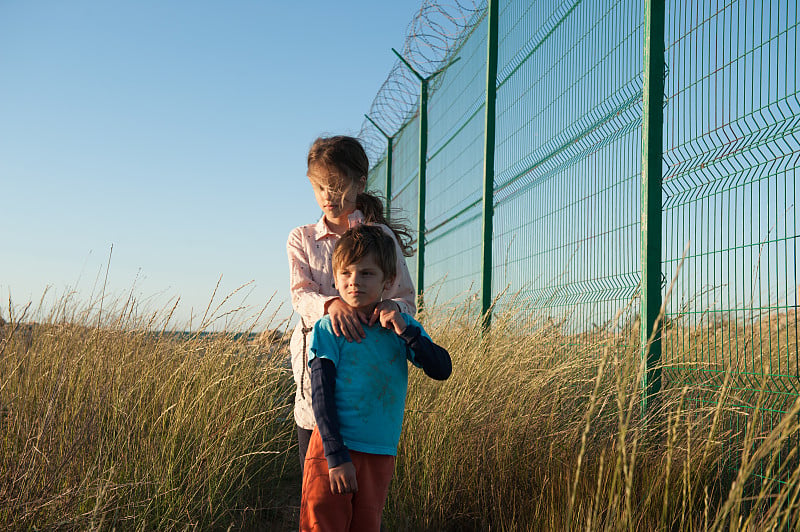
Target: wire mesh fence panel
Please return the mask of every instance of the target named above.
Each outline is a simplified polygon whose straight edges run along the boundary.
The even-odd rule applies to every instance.
[[[774,394],[796,396],[798,391],[796,311],[798,283],[797,258],[800,139],[797,60],[797,2],[777,0],[761,2],[698,2],[674,7],[667,21],[667,61],[664,164],[665,274],[675,278],[674,295],[668,303],[668,314],[674,324],[664,362],[676,368],[696,369],[721,376],[730,369],[744,388],[758,391],[766,383]],[[696,373],[681,371],[685,379]]]
[[[798,8],[796,0],[767,0],[759,2],[733,1],[668,2],[666,25],[666,50],[664,167],[664,274],[674,281],[673,296],[667,302],[668,328],[664,337],[665,378],[673,381],[718,388],[727,379],[744,410],[758,407],[763,430],[768,430],[776,413],[784,412],[799,394],[797,311],[798,297],[797,245],[798,239],[797,205],[800,200],[800,101],[797,96],[800,79],[797,68]]]
[[[453,53],[456,60],[436,77],[429,103],[429,146],[427,176],[426,217],[426,292],[433,291],[437,302],[454,301],[472,296],[479,288],[481,273],[481,233],[480,207],[482,196],[485,116],[484,107],[486,79],[486,17],[475,28]]]
[[[396,214],[392,213],[395,219],[401,218],[416,232],[418,206],[419,144],[419,116],[415,115],[396,136],[394,140],[392,168],[392,190],[391,207]],[[417,269],[415,257],[409,257],[407,261],[412,280],[416,278]]]
[[[499,0],[499,35],[493,179],[493,234],[485,243],[482,222],[484,148],[488,27],[485,3],[462,1],[451,6],[426,2],[403,51],[415,70],[431,78],[428,108],[426,215],[422,237],[426,241],[425,283],[439,301],[472,297],[480,290],[482,245],[492,244],[491,291],[501,305],[525,299],[567,346],[593,344],[612,335],[622,345],[638,346],[641,303],[643,202],[643,148],[645,9],[639,1],[586,2],[579,0]],[[755,424],[769,431],[800,392],[797,308],[800,297],[797,206],[800,201],[800,75],[797,68],[798,0],[717,0],[666,2],[661,204],[661,265],[665,303],[662,364],[667,388],[687,384],[700,391],[696,404],[707,403],[726,378],[741,407],[724,422],[732,438]],[[373,117],[393,136],[392,204],[416,229],[419,185],[420,105],[419,80],[397,65],[373,104]],[[379,154],[369,178],[376,188],[385,188],[386,141],[373,135],[370,150]],[[416,279],[416,260],[408,260]],[[760,475],[772,475],[766,464]]]
[[[385,195],[386,185],[387,160],[385,157],[378,160],[374,165],[370,171],[367,182],[367,190],[376,192],[383,196]]]
[[[522,7],[516,2],[501,2],[498,71],[494,258],[494,290],[509,288],[511,293],[519,292],[565,335],[567,343],[592,341],[593,331],[602,329],[621,312],[620,323],[629,323],[637,308],[636,293],[639,277],[639,188],[641,168],[642,30],[642,3],[623,0],[612,4],[539,1]]]

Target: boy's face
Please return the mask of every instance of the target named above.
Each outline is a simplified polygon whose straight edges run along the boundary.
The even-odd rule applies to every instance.
[[[343,301],[352,307],[361,310],[368,310],[382,299],[383,291],[390,287],[392,280],[386,278],[373,253],[366,255],[361,261],[348,265],[335,272],[335,280],[337,288]]]

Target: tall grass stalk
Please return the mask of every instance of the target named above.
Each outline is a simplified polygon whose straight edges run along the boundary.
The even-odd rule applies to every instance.
[[[774,394],[759,391],[735,365],[693,356],[735,329],[737,337],[747,337],[749,324],[727,320],[706,331],[672,322],[665,331],[666,353],[663,387],[645,418],[640,413],[643,367],[637,327],[609,325],[587,333],[567,334],[562,323],[543,318],[519,304],[497,309],[488,333],[469,304],[457,310],[429,308],[422,319],[430,335],[450,351],[455,372],[447,382],[435,382],[411,371],[404,429],[384,519],[386,530],[588,530],[795,530],[800,519],[799,403],[795,391],[783,395],[795,401],[777,404]],[[228,333],[255,330],[266,312],[210,304],[199,322],[201,329],[241,316],[238,325],[221,334],[170,334],[176,303],[151,313],[131,298],[116,306],[105,295],[82,306],[65,297],[31,329],[19,318],[26,313],[10,308],[0,350],[0,529],[213,529],[296,530],[300,490],[292,414],[293,383],[280,335],[266,335],[261,342]],[[753,344],[720,346],[725,358],[737,348],[752,354]],[[791,346],[783,342],[775,355],[781,361]],[[796,322],[779,334],[796,336]]]
[[[154,312],[142,312],[131,298],[116,306],[104,296],[83,306],[66,298],[49,311],[39,312],[46,318],[31,328],[29,342],[19,334],[0,336],[0,503],[0,529],[191,529],[262,528],[270,523],[289,526],[297,483],[297,465],[292,448],[292,379],[284,364],[283,347],[273,342],[255,342],[230,330],[208,335],[170,333],[174,305]],[[202,322],[207,325],[214,315],[210,312]],[[2,329],[13,330],[14,321]]]
[[[698,362],[693,380],[677,379],[675,368],[665,367],[664,387],[647,418],[640,415],[642,374],[645,370],[638,343],[638,331],[611,327],[593,334],[571,336],[515,304],[511,310],[494,314],[491,333],[481,335],[466,306],[462,314],[429,310],[425,327],[452,353],[454,372],[450,380],[439,384],[412,373],[403,437],[384,521],[396,530],[783,530],[799,523],[797,451],[786,447],[798,440],[800,407],[789,405],[778,424],[769,430],[760,422],[764,400],[743,391],[729,367],[722,384],[702,380],[703,366]],[[729,420],[745,415],[750,423],[739,433]],[[685,362],[681,371],[691,371]]]

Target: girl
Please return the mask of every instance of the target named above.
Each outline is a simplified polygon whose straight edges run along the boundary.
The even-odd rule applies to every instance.
[[[287,251],[290,269],[290,289],[293,308],[301,318],[294,330],[290,343],[291,361],[296,387],[294,414],[297,426],[301,471],[315,421],[311,403],[311,385],[307,367],[307,351],[311,344],[313,324],[325,314],[330,315],[334,334],[359,343],[365,336],[362,324],[372,325],[380,319],[381,314],[397,310],[411,315],[415,314],[415,291],[404,258],[412,253],[410,232],[404,226],[388,222],[384,215],[383,203],[378,197],[365,192],[369,163],[365,151],[357,139],[345,136],[318,138],[310,147],[307,163],[307,175],[313,188],[316,200],[324,215],[317,223],[296,227],[288,236]],[[397,277],[369,317],[342,303],[335,288],[331,262],[333,247],[346,229],[364,223],[377,225],[393,238],[397,246]]]

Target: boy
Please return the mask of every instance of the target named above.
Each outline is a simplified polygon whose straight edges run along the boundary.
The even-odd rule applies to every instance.
[[[309,359],[312,388],[312,404],[317,425],[311,437],[304,467],[300,523],[300,530],[347,531],[379,530],[382,510],[387,496],[402,425],[407,385],[408,360],[436,380],[446,380],[451,372],[451,360],[447,351],[433,343],[419,323],[408,315],[393,310],[381,313],[380,323],[365,329],[366,337],[359,342],[350,342],[334,334],[329,317],[325,316],[316,323]],[[390,286],[396,274],[395,242],[378,226],[360,225],[345,232],[333,250],[332,263],[336,287],[343,302],[368,315],[381,300],[383,291]]]

